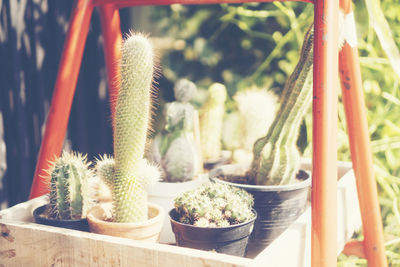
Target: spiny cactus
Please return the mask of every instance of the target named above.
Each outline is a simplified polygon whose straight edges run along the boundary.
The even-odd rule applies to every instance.
[[[226,88],[223,84],[217,83],[213,83],[208,90],[208,98],[203,106],[200,111],[200,136],[202,152],[203,159],[218,159],[221,155],[221,140],[223,119],[225,111],[224,105],[227,95]]]
[[[91,179],[93,175],[89,167],[86,156],[79,153],[69,152],[64,151],[61,157],[57,158],[52,164],[52,166],[48,172],[51,176],[50,183],[50,204],[48,207],[47,213],[49,218],[66,220],[79,219],[86,217],[86,214],[92,203],[89,197],[89,179]]]
[[[193,107],[189,102],[194,95],[196,87],[193,83],[183,78],[177,82],[174,88],[175,96],[177,101],[166,104],[164,112],[166,119],[166,125],[164,130],[155,139],[153,143],[151,156],[153,160],[161,164],[165,175],[164,176],[165,180],[169,182],[182,182],[193,179],[199,170],[199,150],[196,146],[194,127],[194,118],[197,114]]]
[[[278,100],[275,94],[271,91],[261,90],[256,88],[252,88],[248,90],[239,92],[233,96],[233,98],[237,104],[238,109],[240,116],[241,142],[241,149],[247,152],[251,152],[254,142],[265,135],[274,119],[278,104]]]
[[[191,81],[187,79],[180,79],[175,83],[174,90],[174,94],[176,101],[183,103],[187,103],[192,99],[196,92],[197,88],[195,84]]]
[[[148,176],[144,177],[142,168],[150,167],[152,173],[154,168],[145,163],[143,158],[149,125],[151,104],[152,100],[151,93],[154,68],[153,63],[154,58],[152,45],[146,37],[140,34],[131,34],[124,42],[122,47],[121,70],[121,80],[120,89],[118,93],[114,121],[114,152],[115,164],[114,177],[112,183],[114,210],[114,221],[119,222],[137,222],[144,221],[148,218],[147,192]],[[151,179],[158,179],[158,177],[151,177]]]
[[[179,196],[174,201],[175,209],[179,217],[178,220],[183,223],[203,227],[223,227],[244,222],[254,218],[255,214],[252,212],[253,196],[242,189],[223,184],[215,183],[207,183],[193,190],[185,192]]]
[[[281,99],[281,105],[279,111],[266,136],[259,139],[255,142],[253,149],[253,160],[250,172],[250,176],[254,183],[259,184],[286,184],[294,182],[300,165],[300,154],[296,145],[299,129],[304,115],[309,108],[312,102],[313,66],[313,40],[314,36],[313,29],[313,24],[306,34],[301,53],[300,59],[294,71],[291,75],[286,83]]]
[[[113,185],[113,181],[115,173],[115,161],[113,157],[105,154],[98,159],[97,159],[95,167],[95,171],[98,177],[100,177],[103,182],[112,189]]]

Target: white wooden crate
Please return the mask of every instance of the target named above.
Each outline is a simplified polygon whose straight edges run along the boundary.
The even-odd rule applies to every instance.
[[[7,266],[147,266],[179,267],[214,266],[222,267],[233,266],[266,266],[303,267],[310,266],[311,238],[311,207],[295,222],[269,246],[253,259],[234,256],[162,244],[145,243],[126,239],[41,225],[33,223],[32,212],[34,208],[48,202],[44,196],[27,202],[22,203],[8,209],[0,211],[0,267]],[[344,245],[351,237],[355,230],[360,229],[361,223],[354,174],[350,163],[339,162],[338,172],[338,254],[343,249]],[[311,165],[309,161],[303,164],[304,169],[311,170]]]

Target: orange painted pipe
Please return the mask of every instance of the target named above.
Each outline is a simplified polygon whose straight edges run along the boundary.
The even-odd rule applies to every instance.
[[[104,51],[106,67],[108,76],[108,80],[110,101],[111,114],[114,114],[116,102],[116,98],[118,93],[119,80],[120,74],[120,70],[118,64],[120,60],[121,56],[122,36],[121,32],[119,10],[113,5],[108,4],[108,5],[99,6],[100,10],[100,15],[101,25],[104,42]],[[111,116],[113,118],[115,117]]]
[[[75,0],[71,16],[71,22],[68,30],[55,85],[50,108],[47,119],[45,131],[40,149],[30,194],[30,198],[35,198],[49,192],[49,175],[44,171],[50,167],[49,161],[56,156],[59,156],[63,145],[71,107],[75,90],[86,39],[90,23],[91,16],[93,9],[91,2],[87,0]]]
[[[364,240],[363,243],[365,256],[368,261],[368,266],[375,267],[384,267],[388,264],[385,254],[382,221],[378,199],[377,189],[373,166],[372,153],[370,146],[366,108],[364,100],[360,67],[357,47],[351,47],[349,43],[345,43],[339,54],[339,70],[342,87],[343,102],[346,116],[350,147],[351,156],[356,179],[358,195],[363,227]],[[352,12],[351,5],[348,0],[343,0],[341,3],[341,8],[345,14]]]
[[[93,0],[93,4],[96,6],[99,6],[107,4],[111,4],[115,5],[119,8],[144,5],[161,5],[182,4],[187,5],[200,4],[198,5],[205,4],[213,4],[232,3],[236,3],[259,2],[268,2],[281,1],[279,2],[289,1],[304,2],[313,3],[313,0]]]
[[[336,142],[337,136],[337,126],[338,114],[337,110],[338,94],[337,90],[338,86],[338,15],[339,5],[338,1],[326,0],[320,0],[315,2],[314,16],[314,40],[313,113],[313,146],[312,191],[312,225],[311,232],[312,236],[311,267],[334,267],[337,263],[337,148]]]
[[[340,62],[340,72],[342,87],[343,102],[345,109],[350,146],[351,156],[356,179],[358,195],[363,227],[364,241],[364,252],[368,262],[368,266],[382,267],[387,266],[387,261],[385,255],[382,220],[380,210],[378,199],[377,188],[373,168],[372,153],[370,146],[369,136],[362,85],[361,76],[358,60],[358,53],[357,48],[352,48],[346,43],[339,54]]]

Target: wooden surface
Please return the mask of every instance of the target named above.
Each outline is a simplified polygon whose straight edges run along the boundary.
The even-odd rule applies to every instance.
[[[245,258],[210,252],[178,247],[172,245],[148,243],[102,235],[40,225],[32,223],[32,209],[48,201],[45,196],[20,204],[9,209],[0,211],[0,267],[7,266],[75,266],[166,266],[177,267],[216,266],[220,267],[231,266],[270,266],[301,267],[310,266],[310,230],[311,212],[310,208],[286,231],[254,259]],[[361,225],[354,176],[350,164],[341,163],[338,172],[339,183],[338,192],[338,254],[342,249],[344,244]],[[310,169],[310,162],[303,165],[306,169]]]

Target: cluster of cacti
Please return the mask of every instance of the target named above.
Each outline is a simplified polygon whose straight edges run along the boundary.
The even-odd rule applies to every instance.
[[[199,160],[200,156],[199,149],[196,145],[195,130],[195,118],[197,114],[193,106],[189,103],[196,91],[196,85],[187,79],[181,79],[174,85],[174,92],[176,101],[166,104],[164,112],[166,123],[165,129],[156,137],[153,143],[151,154],[152,160],[160,164],[164,172],[164,179],[169,182],[182,182],[193,179],[199,170]]]
[[[300,154],[296,145],[300,126],[304,115],[311,105],[312,100],[313,68],[313,42],[314,34],[312,25],[306,34],[301,53],[300,59],[294,71],[291,75],[286,83],[281,99],[281,105],[279,111],[266,136],[259,139],[255,142],[253,149],[253,161],[251,166],[250,175],[253,183],[258,184],[286,184],[294,182],[300,165]]]
[[[147,190],[150,183],[159,179],[159,173],[156,167],[149,164],[143,159],[149,124],[152,99],[152,84],[154,68],[153,64],[153,49],[151,43],[145,36],[138,34],[131,34],[124,42],[122,48],[120,89],[118,93],[113,120],[114,140],[114,163],[111,158],[106,157],[99,161],[97,167],[97,174],[103,178],[112,188],[113,206],[113,221],[118,222],[138,222],[148,220]]]
[[[200,135],[202,154],[203,159],[218,159],[221,155],[221,143],[222,131],[223,119],[225,111],[225,106],[224,104],[227,96],[226,87],[222,84],[218,83],[214,83],[209,87],[208,92],[208,97],[206,101],[202,107],[200,111]]]
[[[59,157],[52,163],[52,167],[48,171],[50,178],[50,203],[47,212],[49,218],[68,220],[80,219],[85,217],[88,210],[91,206],[92,202],[89,196],[89,180],[93,176],[92,172],[89,168],[90,163],[87,162],[86,156],[79,153],[69,152],[64,151],[61,157]]]
[[[253,196],[242,189],[224,184],[216,183],[207,183],[191,191],[184,192],[174,200],[175,210],[179,216],[178,221],[183,223],[201,227],[223,227],[244,222],[254,218],[255,215],[252,210],[253,200]]]

